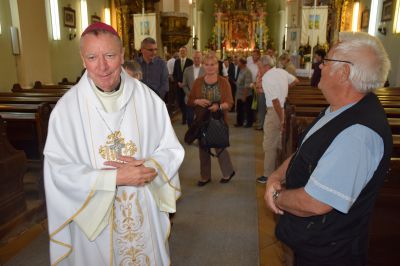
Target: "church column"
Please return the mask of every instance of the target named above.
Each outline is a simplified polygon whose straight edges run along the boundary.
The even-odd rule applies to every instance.
[[[128,5],[123,5],[122,7],[121,5],[122,19],[122,38],[124,46],[125,52],[125,58],[130,58],[132,52],[130,48],[130,43],[129,29],[132,28],[132,25],[130,13],[131,13],[129,8]]]
[[[221,25],[221,18],[222,14],[219,10],[216,12],[217,24],[217,53],[221,56]]]
[[[286,22],[285,11],[284,9],[280,9],[278,12],[279,16],[279,32],[278,47],[278,54],[282,54],[283,50],[282,48],[283,40],[285,33],[285,26]]]
[[[265,25],[264,21],[266,13],[263,8],[259,13],[259,49],[261,50],[263,49],[264,27]]]
[[[204,16],[204,11],[200,10],[198,10],[197,13],[197,34],[199,39],[198,42],[198,49],[203,51],[206,44],[207,38],[203,37],[205,35],[205,31],[203,30],[202,23]]]

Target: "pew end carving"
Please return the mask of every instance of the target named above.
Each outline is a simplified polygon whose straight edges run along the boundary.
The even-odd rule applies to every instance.
[[[2,237],[3,228],[14,218],[24,212],[27,208],[24,191],[23,182],[23,178],[27,165],[27,160],[24,151],[16,150],[8,141],[4,122],[0,115],[0,171],[1,175],[0,182],[0,237]]]

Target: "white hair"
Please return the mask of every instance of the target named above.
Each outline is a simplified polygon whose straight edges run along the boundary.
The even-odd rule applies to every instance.
[[[351,62],[353,64],[349,64],[350,70],[349,78],[353,86],[359,91],[363,93],[366,93],[383,86],[387,78],[391,65],[388,55],[379,39],[363,32],[341,32],[339,35],[339,43],[333,47],[332,55],[332,59],[343,60]],[[339,68],[339,63],[334,63],[334,69]]]
[[[267,55],[263,55],[265,56],[262,56],[260,60],[263,66],[266,66],[267,65],[271,67],[274,67],[275,63],[271,56]]]

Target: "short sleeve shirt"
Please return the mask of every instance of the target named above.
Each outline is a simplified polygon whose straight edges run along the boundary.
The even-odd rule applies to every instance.
[[[273,107],[272,100],[278,99],[282,108],[283,108],[286,98],[288,94],[288,88],[289,84],[290,84],[296,80],[296,77],[290,74],[286,70],[280,69],[274,67],[265,73],[262,78],[262,87],[265,94],[266,102],[267,107]]]
[[[369,128],[360,124],[356,124],[342,131],[333,141],[320,159],[309,180],[305,187],[305,191],[314,198],[322,202],[343,213],[347,213],[363,189],[372,177],[383,155],[383,140],[376,132]],[[316,131],[332,119],[353,105],[353,103],[331,113],[328,108],[325,114],[313,127],[308,133],[305,138],[306,139]]]

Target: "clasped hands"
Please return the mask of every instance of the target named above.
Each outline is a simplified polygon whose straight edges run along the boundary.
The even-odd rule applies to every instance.
[[[273,174],[271,174],[267,181],[265,194],[264,197],[267,207],[272,210],[275,214],[283,215],[284,212],[277,205],[277,203],[273,196],[275,192],[279,192],[283,190],[281,183],[278,179],[274,178]]]
[[[210,103],[212,102],[206,99],[196,99],[195,102],[195,104],[200,106],[206,108],[212,112],[217,112],[220,107],[218,103]]]
[[[155,169],[147,167],[144,164],[145,160],[138,160],[132,157],[124,156],[120,156],[117,158],[120,162],[112,161],[105,161],[104,165],[113,167],[115,168],[105,168],[108,169],[112,169],[116,168],[117,170],[116,184],[120,186],[142,186],[146,184],[151,182],[157,176],[157,172]]]

